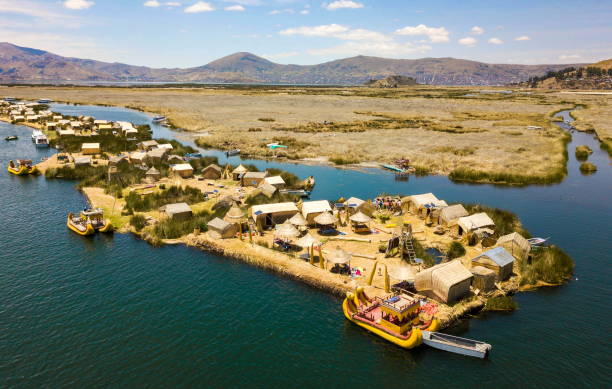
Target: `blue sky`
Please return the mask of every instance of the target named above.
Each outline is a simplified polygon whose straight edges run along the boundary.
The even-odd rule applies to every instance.
[[[526,64],[591,62],[612,57],[612,1],[533,1],[521,0],[507,1],[337,0],[318,1],[306,0],[0,0],[0,40],[50,51],[62,55],[158,67],[186,67],[203,65],[213,60],[238,51],[248,51],[280,63],[313,64],[362,54],[394,58],[451,57],[470,59],[493,63],[522,63]]]

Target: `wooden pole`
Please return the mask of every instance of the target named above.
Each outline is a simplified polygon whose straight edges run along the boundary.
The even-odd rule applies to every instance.
[[[384,278],[385,292],[388,293],[390,292],[390,281],[388,273],[386,264],[383,264],[384,268]]]
[[[368,277],[367,281],[367,285],[370,286],[372,285],[373,279],[376,269],[378,265],[378,261],[375,261],[370,274]]]

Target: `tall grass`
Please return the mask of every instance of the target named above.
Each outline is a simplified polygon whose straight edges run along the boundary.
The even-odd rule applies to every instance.
[[[540,281],[552,284],[559,284],[569,279],[573,273],[574,263],[570,256],[556,246],[551,246],[539,249],[531,254],[531,258],[519,262],[519,266],[521,274],[521,285],[533,285]]]
[[[211,213],[207,211],[203,211],[195,214],[187,220],[183,219],[178,220],[170,218],[164,218],[155,225],[151,232],[154,238],[161,239],[176,239],[191,233],[197,228],[201,231],[207,231],[207,223],[214,218],[221,216],[222,211],[218,211]]]
[[[130,192],[125,198],[126,203],[125,208],[129,212],[135,212],[133,211],[143,212],[155,209],[167,204],[184,202],[190,204],[205,201],[206,197],[199,189],[191,187],[170,186],[168,189],[147,195],[140,195],[135,192]]]
[[[513,300],[511,296],[495,296],[497,297],[492,297],[487,300],[485,304],[484,311],[512,311],[518,309],[518,304]]]

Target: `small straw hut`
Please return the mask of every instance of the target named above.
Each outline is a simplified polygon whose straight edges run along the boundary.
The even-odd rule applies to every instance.
[[[242,175],[248,172],[248,169],[241,164],[233,170],[231,174],[232,174],[232,178],[234,181],[238,181],[241,179]]]
[[[394,279],[400,281],[405,281],[414,282],[415,278],[415,273],[411,266],[399,266],[391,267],[388,272],[389,276]]]
[[[315,224],[315,218],[319,215],[327,212],[331,213],[332,209],[328,201],[326,200],[320,200],[318,201],[308,201],[303,203],[301,210],[302,214],[307,221],[309,225]]]
[[[235,236],[237,231],[237,228],[235,224],[229,223],[219,218],[215,218],[207,223],[208,231],[211,237],[221,239],[231,238]]]
[[[465,208],[460,204],[454,204],[441,209],[438,219],[438,223],[441,225],[449,226],[453,224],[456,224],[458,219],[462,217],[468,216],[469,214]]]
[[[531,244],[520,234],[516,232],[500,237],[497,241],[497,245],[505,248],[511,254],[517,259],[522,260],[526,260],[528,257],[531,250]]]
[[[454,260],[449,262],[443,263],[424,270],[416,274],[415,279],[415,287],[417,291],[430,291],[439,299],[445,303],[455,302],[468,294],[473,276],[471,272],[463,266],[459,260]]]
[[[349,217],[351,224],[351,229],[355,232],[371,232],[369,224],[371,222],[371,218],[365,214],[360,211]]]
[[[411,212],[414,214],[418,214],[420,209],[427,204],[435,203],[440,200],[432,193],[426,193],[424,194],[420,194],[408,196],[401,199],[403,209]]]
[[[188,204],[183,202],[181,203],[167,204],[161,207],[160,206],[160,211],[165,213],[169,217],[173,219],[182,220],[188,219],[193,215],[192,210]]]
[[[238,207],[235,205],[233,205],[224,216],[224,220],[227,222],[235,224],[239,224],[244,220],[246,216],[244,212]]]
[[[472,287],[481,291],[485,292],[491,290],[495,287],[496,274],[493,270],[480,266],[475,266],[471,268],[471,272],[474,277],[472,283]]]
[[[158,181],[161,177],[161,172],[154,167],[151,167],[145,174],[145,178],[150,182],[154,182]]]
[[[308,233],[302,237],[295,242],[296,245],[303,248],[304,249],[308,249],[313,246],[318,246],[322,243],[315,238],[310,234]]]
[[[201,172],[201,176],[206,179],[216,179],[214,180],[221,178],[222,172],[222,168],[215,164],[211,164],[203,168]]]
[[[264,228],[281,223],[297,214],[298,212],[297,206],[292,202],[281,203],[254,205],[251,209],[252,217],[255,221],[258,228]]]
[[[361,212],[371,217],[376,209],[372,203],[368,201],[365,201],[355,197],[351,197],[342,203],[349,214],[353,214],[359,212]]]
[[[264,181],[259,185],[258,189],[268,198],[272,198],[277,191],[277,187],[274,186]]]
[[[468,233],[474,232],[480,229],[487,229],[493,231],[495,224],[491,218],[486,214],[486,213],[482,212],[480,213],[464,217],[460,217],[457,221],[457,235],[462,236]]]

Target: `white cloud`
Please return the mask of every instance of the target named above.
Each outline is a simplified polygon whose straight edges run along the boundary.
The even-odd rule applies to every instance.
[[[478,26],[475,26],[470,29],[472,35],[482,35],[484,33],[484,29]]]
[[[306,9],[299,12],[301,13],[299,14],[306,15],[310,13],[310,11]]]
[[[273,10],[269,12],[270,15],[274,15],[286,13],[287,14],[292,14],[296,12],[293,9],[289,8],[286,9],[279,9]]]
[[[499,45],[504,43],[503,42],[500,38],[499,38],[493,37],[488,40],[488,43],[493,44]]]
[[[170,7],[177,7],[181,6],[181,3],[179,2],[169,1],[171,2],[165,2],[164,5]]]
[[[470,47],[474,47],[477,42],[477,41],[475,38],[471,37],[465,37],[458,40],[458,42],[459,44]]]
[[[525,35],[515,38],[515,41],[529,41],[532,39],[528,36]]]
[[[263,54],[262,57],[270,60],[274,60],[291,57],[295,56],[299,54],[297,51],[292,51],[290,52],[285,52],[274,54]]]
[[[329,25],[311,26],[313,27],[306,26],[286,29],[279,32],[279,34],[284,35],[299,35],[313,37],[332,37],[345,32],[349,31],[350,28],[336,24],[331,24]]]
[[[561,54],[563,55],[559,55],[558,58],[560,60],[566,60],[577,59],[581,58],[581,55],[577,54]]]
[[[418,53],[424,54],[432,48],[426,45],[416,46],[409,42],[403,43],[393,41],[391,42],[347,42],[341,45],[327,48],[309,50],[307,54],[321,56],[331,55],[335,56],[342,55],[352,56],[357,55],[369,55],[391,57],[399,58],[408,55]]]
[[[324,8],[331,11],[341,9],[354,9],[363,8],[364,6],[363,4],[358,2],[347,0],[338,0],[327,4],[323,4]]]
[[[0,0],[0,13],[15,14],[27,16],[42,20],[48,25],[52,23],[71,27],[78,26],[78,20],[72,15],[65,14],[56,12],[56,10],[36,2],[28,1]],[[70,24],[65,23],[70,20]],[[5,25],[0,24],[0,27]]]
[[[142,4],[146,7],[159,7],[163,5],[169,7],[177,7],[181,5],[181,3],[172,1],[162,3],[156,0],[149,0]]]
[[[83,0],[65,0],[62,5],[66,8],[76,10],[82,10],[87,9],[91,7],[95,4],[93,1]]]
[[[214,11],[215,9],[210,3],[202,1],[199,1],[184,9],[185,14],[186,13],[197,13]]]
[[[157,0],[148,0],[150,1],[146,1],[143,5],[146,7],[157,7],[161,6],[161,2],[160,4]]]
[[[396,30],[395,34],[399,35],[412,36],[427,36],[430,42],[434,43],[449,42],[449,32],[443,27],[429,27],[423,24],[421,24],[417,26],[407,26],[403,28]]]
[[[229,11],[239,11],[237,12],[245,11],[245,8],[241,5],[231,5],[233,6],[228,6],[224,8],[224,10]]]

